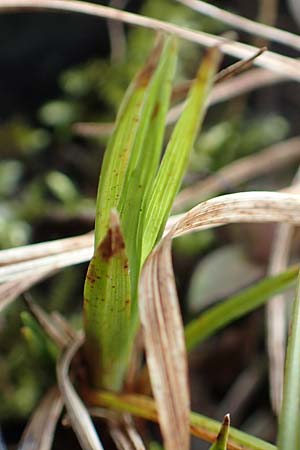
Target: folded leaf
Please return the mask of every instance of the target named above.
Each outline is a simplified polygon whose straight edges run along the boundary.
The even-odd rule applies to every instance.
[[[144,261],[162,232],[170,212],[175,197],[178,191],[189,160],[189,156],[193,146],[195,139],[203,120],[206,109],[208,97],[220,59],[220,51],[216,48],[212,48],[207,53],[203,60],[189,94],[185,108],[173,132],[165,153],[158,173],[149,192],[144,201],[143,212],[143,220],[139,232],[143,242],[142,255],[142,262]]]
[[[115,129],[105,153],[100,176],[97,197],[95,228],[95,250],[104,237],[107,231],[110,213],[111,209],[118,207],[124,187],[124,183],[129,162],[132,166],[132,151],[140,124],[141,116],[143,109],[146,91],[156,68],[163,48],[163,38],[160,38],[152,52],[146,64],[136,76],[129,87],[120,108],[116,121]]]
[[[129,332],[131,301],[131,293],[128,260],[123,236],[120,226],[119,218],[116,211],[111,211],[110,224],[107,234],[98,247],[89,265],[84,288],[84,315],[86,338],[85,348],[87,361],[89,365],[93,386],[101,386],[110,389],[120,389],[125,368],[124,362],[128,357],[131,336]]]

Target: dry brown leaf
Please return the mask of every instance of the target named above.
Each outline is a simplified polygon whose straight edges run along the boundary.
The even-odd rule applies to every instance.
[[[257,36],[263,37],[268,40],[278,42],[284,45],[292,47],[299,50],[300,48],[300,40],[299,36],[284,30],[250,20],[246,18],[217,7],[213,5],[200,0],[176,0],[179,2],[190,8],[195,10],[202,14],[206,15],[243,31],[243,32],[247,32]]]
[[[280,415],[283,391],[286,341],[287,329],[285,294],[279,294],[268,302],[266,306],[267,314],[267,344],[269,360],[270,396],[273,410],[278,417]],[[295,229],[293,225],[289,224],[279,224],[276,228],[270,256],[269,267],[268,271],[270,275],[274,275],[283,271],[288,265],[293,237]],[[300,170],[298,169],[291,186],[296,188],[299,183],[300,177]]]
[[[24,294],[24,296],[28,309],[39,324],[42,329],[59,348],[64,348],[70,343],[70,339],[68,335],[59,327],[57,325],[53,320],[51,316],[42,309],[39,305],[34,303],[29,295]]]
[[[60,391],[73,429],[81,445],[83,450],[103,450],[102,446],[88,412],[75,390],[70,380],[68,372],[70,364],[74,356],[82,344],[84,339],[82,334],[70,344],[62,354],[57,363],[57,378]]]
[[[110,425],[110,433],[118,449],[119,450],[147,450],[143,442],[141,437],[137,431],[135,427],[131,416],[127,414],[123,414],[122,417],[119,417],[119,421],[111,421],[109,425]]]
[[[197,230],[211,228],[231,223],[245,222],[248,223],[255,223],[274,222],[300,224],[300,196],[297,194],[291,194],[280,192],[256,191],[254,192],[246,192],[231,194],[213,198],[196,206],[182,216],[169,232],[172,238]]]
[[[145,264],[140,283],[140,296],[139,305],[147,356],[147,363],[149,368],[153,392],[158,406],[159,420],[167,450],[187,450],[189,446],[189,415],[190,403],[188,385],[187,360],[182,321],[178,303],[175,283],[172,269],[171,252],[171,238],[165,238],[162,246],[158,246],[153,252]]]
[[[0,312],[5,308],[12,302],[21,294],[29,289],[29,288],[43,279],[48,275],[54,273],[50,270],[43,270],[45,271],[36,273],[33,271],[29,274],[20,279],[13,281],[9,281],[4,283],[0,285]]]
[[[122,21],[126,23],[172,34],[182,38],[199,44],[206,47],[216,46],[220,46],[223,53],[230,55],[239,59],[250,57],[259,50],[255,47],[238,42],[230,41],[226,38],[186,28],[156,19],[127,12],[87,2],[70,0],[1,0],[0,5],[0,11],[4,12],[9,11],[19,11],[31,9],[39,9],[74,12],[79,13],[86,14],[113,20]],[[272,52],[268,51],[255,60],[255,64],[268,69],[282,74],[295,80],[300,81],[300,62],[294,59]]]
[[[210,228],[236,222],[282,222],[300,224],[300,195],[270,192],[246,192],[221,196],[202,203],[181,216],[150,255],[145,263],[140,280],[140,300],[139,304],[141,320],[143,327],[147,359],[153,392],[158,406],[159,421],[167,450],[185,450],[189,447],[188,426],[189,400],[186,353],[184,342],[183,329],[178,302],[174,277],[172,269],[171,248],[171,240],[176,237],[193,231]]]
[[[32,259],[21,262],[0,266],[0,283],[13,280],[24,278],[24,276],[33,273],[57,270],[68,266],[82,263],[90,259],[92,255],[92,247],[88,246],[88,247],[78,249],[59,253]]]
[[[13,264],[39,258],[76,250],[93,246],[93,239],[94,241],[93,233],[87,233],[79,236],[61,239],[35,244],[27,245],[9,249],[1,250],[0,253],[0,267],[10,264]]]
[[[22,435],[21,441],[18,447],[18,450],[51,450],[56,425],[62,410],[63,404],[60,393],[57,387],[55,386],[48,391],[34,412]]]

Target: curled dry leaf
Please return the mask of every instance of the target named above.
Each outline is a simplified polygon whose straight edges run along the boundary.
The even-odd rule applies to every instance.
[[[84,450],[103,450],[102,444],[101,444],[88,412],[75,390],[70,380],[68,372],[71,361],[83,342],[83,335],[79,335],[77,339],[73,341],[71,345],[63,352],[57,363],[57,378],[60,391],[71,422],[72,427],[83,449]]]
[[[158,405],[159,419],[167,450],[184,450],[189,448],[189,409],[190,405],[187,370],[187,360],[184,339],[183,327],[177,298],[175,282],[172,269],[171,252],[171,238],[165,238],[162,245],[156,248],[148,259],[142,272],[140,284],[140,315],[143,328],[147,355],[147,362],[150,373],[152,388]]]
[[[17,450],[51,450],[56,425],[62,410],[63,405],[60,393],[57,387],[53,387],[48,391],[34,412],[29,422],[24,431],[19,445]]]
[[[188,429],[189,396],[188,389],[186,353],[184,343],[183,328],[181,320],[171,259],[171,240],[176,237],[193,231],[210,228],[236,222],[286,222],[296,224],[300,222],[300,196],[293,194],[266,192],[247,192],[221,196],[201,203],[180,218],[150,255],[145,263],[140,280],[140,314],[143,327],[147,359],[154,396],[158,405],[159,419],[167,450],[187,449],[189,444]]]

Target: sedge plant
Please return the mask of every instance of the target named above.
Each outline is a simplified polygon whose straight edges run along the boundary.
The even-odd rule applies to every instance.
[[[204,57],[187,99],[185,108],[162,155],[166,116],[169,108],[177,58],[177,43],[173,37],[165,38],[160,36],[146,63],[131,83],[126,93],[118,114],[114,132],[109,142],[104,158],[99,183],[96,208],[94,255],[89,265],[84,288],[84,318],[86,339],[85,352],[91,380],[93,386],[117,391],[121,389],[128,364],[139,322],[137,305],[139,275],[145,260],[162,234],[175,197],[180,186],[194,141],[204,116],[208,95],[214,79],[220,57],[218,49],[213,48]]]
[[[212,47],[204,56],[197,74],[188,94],[183,112],[176,125],[166,146],[164,145],[166,118],[172,98],[172,90],[177,60],[177,41],[172,37],[159,36],[149,58],[130,84],[117,115],[114,130],[106,150],[100,176],[97,196],[94,247],[94,254],[88,268],[84,289],[84,328],[85,334],[84,351],[92,390],[88,389],[84,396],[90,405],[99,405],[155,421],[160,420],[158,408],[151,398],[135,394],[121,395],[140,323],[138,309],[138,288],[142,269],[150,254],[163,235],[174,199],[179,189],[195,139],[202,124],[210,91],[213,84],[220,60],[220,51]],[[185,327],[185,344],[188,351],[192,350],[206,339],[235,320],[264,304],[269,298],[294,284],[298,278],[299,267],[295,266],[280,274],[264,280],[204,312]],[[278,450],[298,450],[300,446],[299,420],[300,376],[300,311],[298,290],[292,321],[291,335],[289,340],[282,412],[279,425]],[[276,450],[273,445],[229,427],[229,415],[225,416],[223,424],[192,412],[189,417],[191,432],[210,441],[218,434],[211,450],[241,449],[256,450]],[[264,199],[254,196],[253,221],[285,221],[287,217],[291,223],[298,223],[297,214],[288,209],[300,206],[299,199],[279,194],[278,199]],[[39,334],[31,320],[24,316],[25,334],[32,336]],[[216,224],[229,223],[234,219],[222,217]],[[256,211],[260,203],[264,214],[270,214],[266,219]],[[243,221],[246,214],[244,210],[233,218]],[[183,220],[181,232],[186,231],[190,225]],[[172,238],[179,234],[180,226],[173,228]],[[193,212],[199,223],[193,227],[201,226],[198,212]],[[223,205],[233,208],[227,197]],[[55,353],[52,347],[47,345],[47,353]],[[219,204],[219,211],[214,204],[214,213],[222,211]],[[248,199],[250,206],[253,200],[250,195]],[[270,213],[274,206],[274,215]],[[189,220],[195,220],[191,214]]]

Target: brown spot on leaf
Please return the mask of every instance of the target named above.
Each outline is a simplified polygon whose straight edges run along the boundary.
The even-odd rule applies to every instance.
[[[138,87],[146,87],[150,81],[158,63],[163,47],[164,40],[163,39],[161,35],[158,40],[156,45],[150,55],[146,63],[137,76],[136,81],[137,88]]]
[[[159,112],[160,108],[160,104],[157,102],[154,107],[152,114],[152,119],[155,119]]]
[[[106,236],[100,245],[98,251],[101,257],[106,261],[117,255],[123,251],[125,247],[125,243],[123,237],[120,226],[118,216],[115,212],[111,212],[111,224]]]

